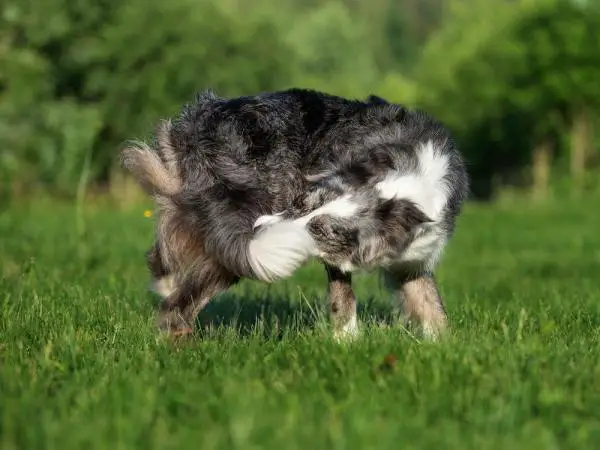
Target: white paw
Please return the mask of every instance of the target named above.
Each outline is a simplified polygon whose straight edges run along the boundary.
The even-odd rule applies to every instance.
[[[338,327],[334,327],[333,334],[333,339],[338,342],[342,342],[351,341],[355,339],[359,336],[359,330],[356,315],[352,319],[342,326]]]
[[[434,342],[439,340],[445,328],[446,327],[430,322],[425,322],[422,326],[422,335],[425,340]]]

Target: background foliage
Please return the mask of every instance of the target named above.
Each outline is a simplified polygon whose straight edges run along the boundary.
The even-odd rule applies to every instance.
[[[416,449],[600,449],[600,233],[598,139],[600,87],[600,0],[0,0],[0,449],[12,449],[271,449],[409,448]],[[326,274],[320,263],[306,265],[290,278],[267,286],[247,279],[212,301],[199,317],[197,335],[189,341],[162,339],[155,329],[156,297],[147,295],[148,277],[143,254],[153,241],[155,223],[150,202],[118,168],[117,153],[126,140],[147,138],[158,119],[171,115],[198,91],[209,87],[230,96],[295,86],[310,87],[360,99],[374,93],[399,103],[428,110],[448,124],[467,157],[475,196],[511,201],[467,205],[436,275],[453,330],[449,339],[430,345],[395,323],[397,301],[373,273],[352,275],[363,337],[349,347],[332,343],[325,305],[327,294]]]
[[[439,116],[453,130],[468,159],[475,196],[488,197],[507,185],[531,188],[538,197],[558,192],[564,184],[578,194],[594,188],[599,143],[593,128],[597,125],[600,96],[600,11],[599,2],[579,0],[333,0],[242,1],[238,0],[65,0],[0,0],[0,172],[3,200],[42,189],[57,195],[74,196],[82,186],[103,187],[115,179],[118,149],[127,139],[146,138],[158,119],[172,114],[197,91],[211,86],[223,95],[238,95],[297,86],[320,89],[336,94],[361,98],[374,93],[408,106],[423,108]]]

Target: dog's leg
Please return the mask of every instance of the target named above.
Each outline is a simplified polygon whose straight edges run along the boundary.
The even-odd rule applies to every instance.
[[[339,269],[330,265],[325,264],[328,277],[328,294],[330,306],[330,315],[333,328],[333,332],[335,340],[341,340],[357,336],[358,332],[356,299],[352,289],[350,273],[344,273]]]
[[[159,328],[174,335],[188,334],[192,332],[197,315],[209,302],[215,296],[228,288],[237,281],[237,278],[212,261],[205,260],[203,264],[194,266],[195,270],[189,270],[177,287],[163,302],[160,309],[158,320]]]
[[[170,273],[163,263],[157,243],[156,243],[146,252],[147,265],[152,278],[151,289],[164,299],[173,293],[175,289],[175,279],[174,274]]]
[[[387,273],[388,281],[391,281],[394,289],[398,291],[401,301],[401,306],[405,322],[416,322],[421,326],[424,337],[433,340],[437,339],[447,328],[447,317],[444,305],[434,278],[433,274],[429,273],[424,273],[417,275],[401,275]]]

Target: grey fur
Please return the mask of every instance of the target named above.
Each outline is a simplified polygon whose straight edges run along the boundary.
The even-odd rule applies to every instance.
[[[271,281],[280,275],[259,271],[250,245],[262,236],[269,247],[263,254],[290,255],[290,246],[299,245],[287,273],[313,255],[340,273],[349,271],[340,266],[350,264],[357,269],[383,269],[418,274],[432,270],[438,259],[398,265],[407,246],[433,226],[445,243],[453,232],[456,220],[468,192],[468,178],[463,161],[448,130],[430,116],[372,96],[367,101],[349,100],[313,91],[294,89],[225,100],[211,91],[201,93],[174,118],[158,128],[154,154],[144,145],[124,150],[126,166],[159,204],[156,242],[148,254],[148,264],[154,278],[175,275],[177,288],[164,302],[160,321],[163,328],[187,326],[198,312],[197,299],[201,304],[242,277]],[[388,174],[413,174],[419,171],[418,148],[428,142],[448,161],[443,181],[448,196],[440,216],[434,221],[410,198],[383,198],[376,188]],[[297,229],[309,236],[299,238],[297,244],[284,239],[277,243],[268,234],[289,223],[293,234],[298,221],[341,196],[347,196],[356,207],[351,215],[318,214]],[[253,227],[258,217],[279,214],[276,223]],[[163,171],[156,177],[155,162],[162,161]]]

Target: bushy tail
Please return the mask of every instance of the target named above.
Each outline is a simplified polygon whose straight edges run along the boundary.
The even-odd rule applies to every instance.
[[[288,277],[316,252],[316,244],[307,229],[304,222],[295,220],[293,221],[278,221],[257,232],[249,243],[247,253],[248,261],[256,278],[269,282]]]
[[[271,281],[289,276],[311,256],[321,256],[321,251],[315,238],[308,226],[309,222],[317,216],[329,216],[333,220],[344,218],[351,219],[357,212],[360,206],[350,194],[336,197],[330,201],[320,205],[316,205],[309,213],[291,220],[283,220],[278,216],[262,216],[256,222],[254,227],[260,227],[248,245],[248,261],[255,275],[262,280]]]
[[[169,197],[179,192],[181,188],[181,181],[177,172],[175,161],[175,155],[169,139],[170,123],[165,121],[157,130],[157,147],[156,151],[149,146],[143,143],[138,143],[128,147],[122,151],[121,155],[122,159],[122,164],[134,177],[145,192],[153,196],[160,196]]]

